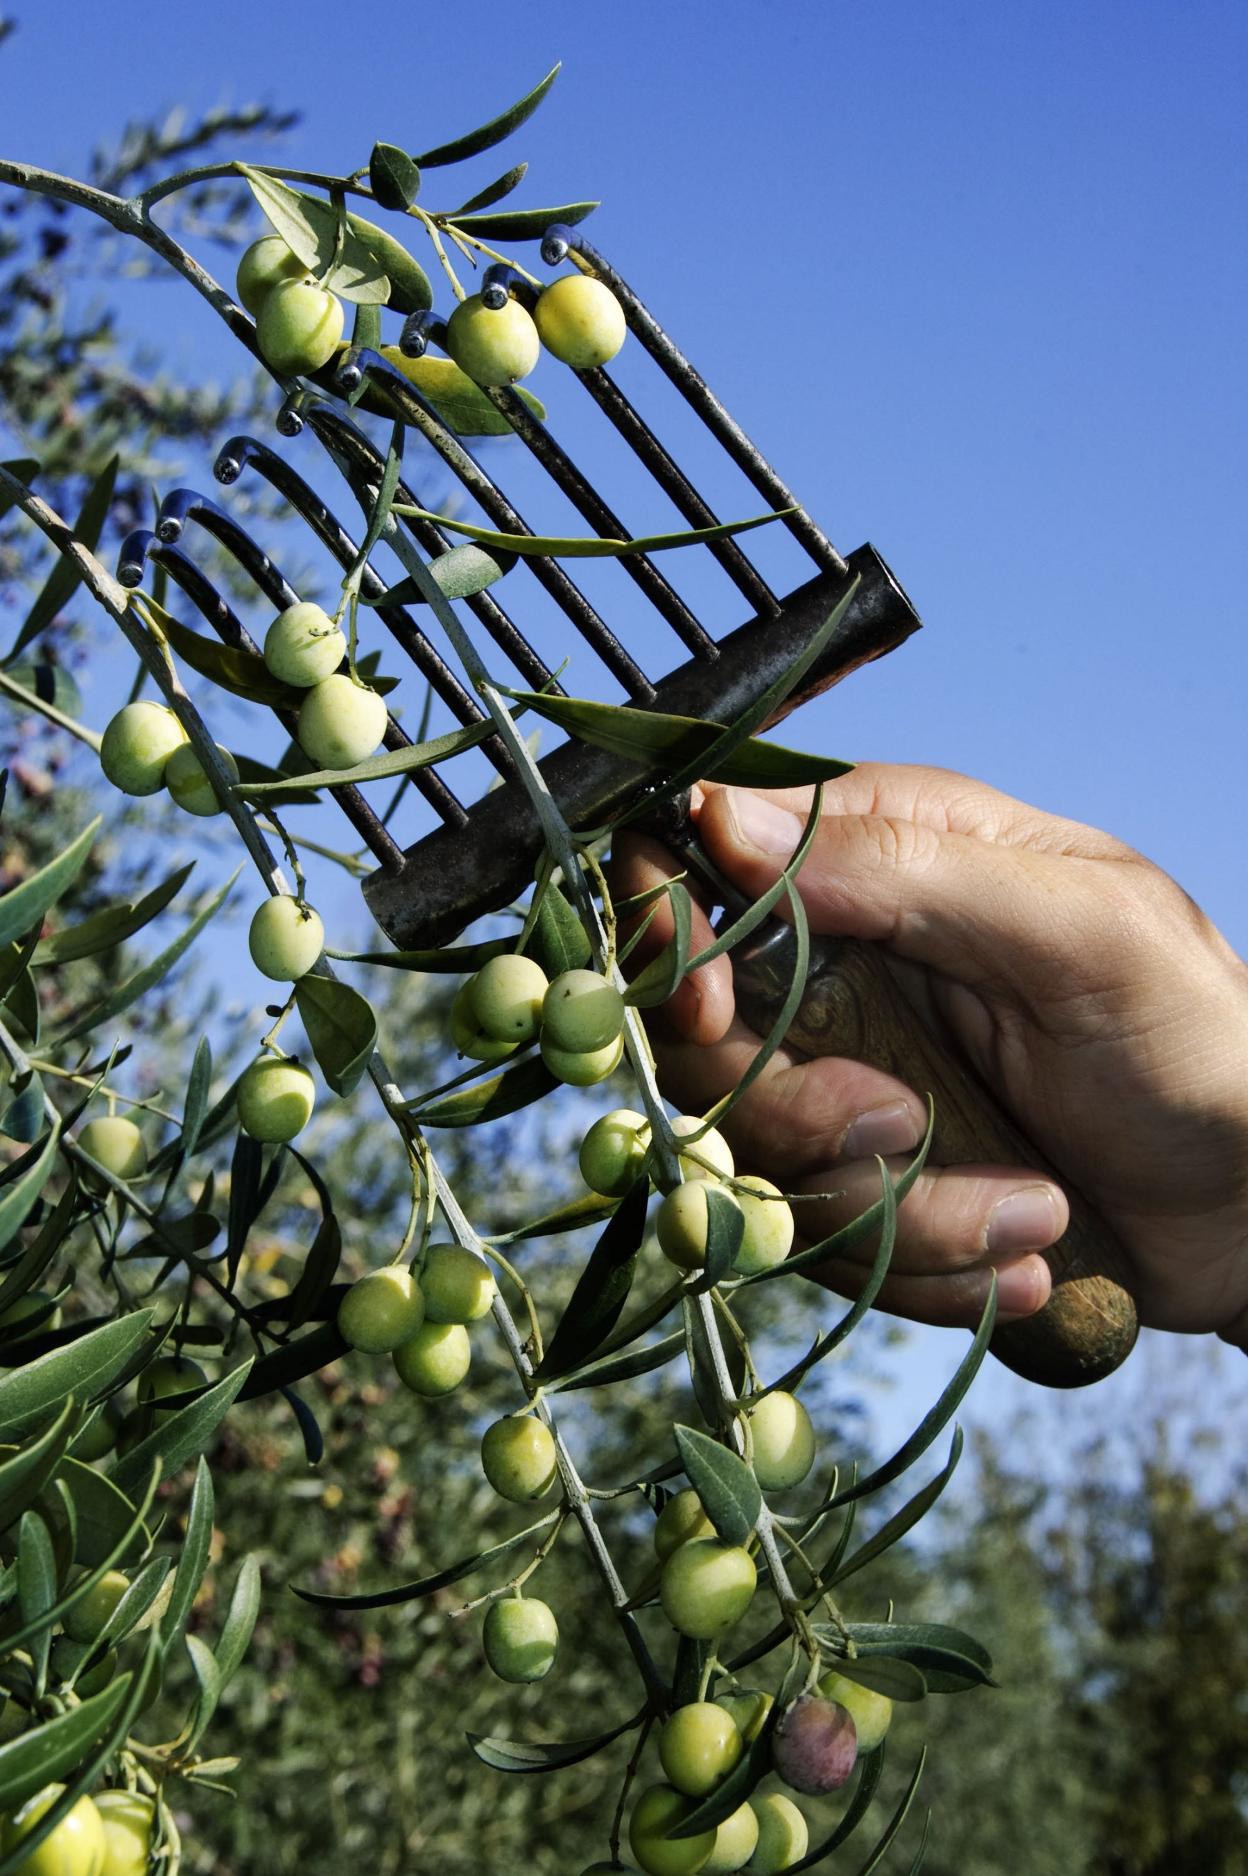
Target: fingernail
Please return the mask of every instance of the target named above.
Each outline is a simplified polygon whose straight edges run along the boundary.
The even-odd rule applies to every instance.
[[[726,791],[729,812],[739,843],[767,855],[789,857],[796,848],[802,832],[802,823],[792,814],[752,791],[734,788]]]
[[[1010,1265],[998,1272],[997,1291],[998,1318],[1023,1317],[1033,1314],[1047,1298],[1050,1286],[1042,1259],[1034,1255],[1025,1257],[1018,1264]]]
[[[1047,1187],[1036,1186],[1016,1192],[1000,1200],[990,1213],[986,1242],[987,1251],[991,1254],[1043,1249],[1052,1244],[1059,1234],[1058,1210],[1053,1195]]]
[[[840,1145],[840,1157],[844,1159],[858,1159],[904,1152],[917,1145],[922,1136],[922,1129],[904,1102],[898,1101],[867,1112],[857,1117],[847,1130]]]

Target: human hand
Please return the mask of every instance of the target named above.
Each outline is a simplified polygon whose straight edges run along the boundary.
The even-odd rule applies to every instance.
[[[1248,968],[1169,876],[1124,844],[945,770],[865,763],[826,787],[820,827],[797,882],[814,931],[880,942],[907,993],[954,1050],[961,1050],[1048,1162],[1078,1188],[1115,1232],[1128,1256],[1142,1323],[1220,1336],[1248,1349]],[[782,1046],[724,1124],[741,1164],[796,1193],[830,1193],[797,1208],[802,1238],[818,1242],[878,1197],[877,1153],[898,1173],[926,1128],[923,1093],[869,1066],[835,1058],[806,1059]],[[1001,1316],[1030,1315],[1048,1299],[1050,1275],[1040,1252],[1063,1234],[1068,1210],[1060,1185],[1027,1166],[929,1166],[900,1207],[897,1242],[880,1306],[931,1323],[974,1325],[996,1268]],[[703,1111],[737,1084],[760,1042],[735,1009],[730,964],[722,958],[690,976],[651,1026],[664,1090],[690,1111]],[[793,852],[811,801],[809,790],[753,791],[706,785],[695,808],[703,848],[722,873],[753,898],[772,884]],[[614,863],[617,894],[642,892],[679,869],[664,848],[645,836],[619,836]],[[844,1260],[819,1267],[819,1279],[843,1294],[861,1288],[867,1266]],[[639,954],[648,956],[671,935],[665,906],[653,921]],[[695,909],[694,951],[712,937],[704,908]]]

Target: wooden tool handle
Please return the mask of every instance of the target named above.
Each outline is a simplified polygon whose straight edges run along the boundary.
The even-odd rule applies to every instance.
[[[1054,1278],[1051,1298],[1036,1315],[998,1326],[991,1343],[993,1354],[1028,1380],[1055,1387],[1081,1386],[1110,1374],[1130,1352],[1139,1329],[1124,1250],[1109,1229],[1065,1178],[1054,1173],[977,1077],[936,1043],[900,990],[877,947],[857,940],[817,940],[805,994],[786,1041],[809,1056],[839,1055],[870,1063],[934,1098],[936,1118],[931,1160],[938,1165],[983,1162],[1029,1166],[1052,1174],[1067,1195],[1071,1219],[1063,1237],[1043,1253]],[[775,928],[753,950],[735,957],[738,1003],[746,1019],[763,1034],[770,1028],[791,978],[791,943]]]

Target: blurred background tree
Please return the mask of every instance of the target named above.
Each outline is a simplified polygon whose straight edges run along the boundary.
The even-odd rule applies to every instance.
[[[454,1559],[493,1501],[475,1463],[480,1428],[514,1401],[507,1373],[487,1357],[454,1403],[419,1403],[389,1384],[386,1364],[337,1364],[308,1389],[326,1438],[325,1460],[311,1471],[290,1409],[269,1403],[232,1416],[218,1459],[218,1521],[225,1562],[253,1547],[265,1559],[266,1603],[250,1658],[228,1697],[219,1731],[241,1758],[236,1801],[204,1801],[186,1829],[194,1876],[245,1876],[367,1863],[378,1874],[508,1872],[509,1846],[526,1843],[525,1869],[551,1876],[596,1853],[621,1769],[610,1755],[551,1779],[515,1779],[481,1768],[465,1749],[464,1730],[526,1734],[579,1736],[605,1724],[600,1691],[618,1662],[618,1638],[593,1620],[597,1594],[569,1534],[541,1575],[566,1637],[556,1682],[528,1690],[493,1688],[478,1672],[480,1615],[450,1613],[484,1584],[471,1578],[429,1601],[389,1610],[330,1615],[297,1601],[288,1582],[344,1594],[416,1578]],[[928,1876],[1248,1876],[1248,1536],[1242,1463],[1214,1428],[1221,1488],[1199,1496],[1167,1434],[1167,1403],[1139,1424],[1129,1451],[1089,1439],[1057,1481],[1040,1475],[1029,1438],[980,1438],[937,1536],[892,1554],[880,1576],[907,1615],[966,1620],[995,1651],[1001,1689],[898,1714],[891,1792],[923,1735],[933,1746],[923,1796],[937,1811]],[[204,459],[228,429],[269,421],[268,383],[187,387],[131,345],[116,303],[113,240],[92,223],[15,194],[0,212],[0,406],[5,456],[41,460],[49,499],[71,516],[114,453],[123,461],[102,528],[107,542],[148,517],[150,480]],[[13,710],[0,719],[10,792],[0,829],[0,884],[14,884],[86,819],[65,733],[22,705],[14,684],[75,715],[74,666],[102,649],[92,609],[74,600],[58,613],[28,656],[0,671]],[[571,1123],[555,1103],[536,1124],[474,1135],[472,1172],[451,1141],[447,1167],[484,1227],[502,1228],[562,1198]],[[314,1153],[347,1229],[344,1274],[355,1275],[387,1251],[408,1196],[383,1142],[335,1131],[332,1116],[318,1123]],[[620,1388],[610,1432],[581,1415],[574,1423],[600,1478],[660,1460],[686,1377],[672,1369]],[[114,149],[98,153],[92,179],[117,188],[173,156],[206,155],[241,128],[280,135],[290,116],[261,110],[127,127]],[[372,992],[404,1076],[427,1085],[443,1033],[439,987],[381,971]],[[145,1010],[142,1076],[153,1089],[186,1057],[212,1002],[184,972]],[[261,1220],[248,1252],[257,1282],[307,1248],[313,1196],[286,1182]],[[0,516],[0,593],[22,617],[49,564],[32,533]],[[819,1411],[839,1456],[864,1444],[863,1377],[832,1369]],[[517,1251],[555,1305],[567,1294],[568,1240],[555,1238]],[[776,1347],[803,1341],[802,1301],[779,1284],[760,1292]],[[229,187],[188,199],[181,212],[226,238],[240,232]],[[631,1498],[606,1515],[631,1522],[635,1583],[643,1581],[650,1555],[647,1521]],[[92,961],[44,975],[50,995],[73,1002],[89,989]],[[120,862],[141,873],[152,849],[116,841],[103,850],[115,896]],[[90,910],[99,873],[86,873],[70,910]],[[495,1503],[491,1531],[511,1529]]]

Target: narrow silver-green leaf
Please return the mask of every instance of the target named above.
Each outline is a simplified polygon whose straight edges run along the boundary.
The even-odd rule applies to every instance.
[[[0,947],[4,947],[22,937],[40,923],[52,905],[68,890],[84,866],[99,831],[102,817],[97,816],[64,850],[46,865],[6,892],[0,900]]]
[[[473,540],[502,551],[530,557],[577,558],[615,558],[633,553],[651,554],[726,538],[775,522],[785,511],[775,511],[734,522],[722,523],[708,528],[632,538],[591,536],[555,537],[506,533],[472,524],[407,503],[394,505],[394,514],[430,521],[449,532],[462,534]]]
[[[492,207],[512,193],[527,173],[528,163],[521,162],[472,196],[450,215],[449,219],[457,222],[461,216]]]
[[[60,1137],[59,1127],[52,1127],[42,1145],[36,1143],[6,1170],[6,1183],[0,1187],[0,1250],[9,1244],[23,1224],[39,1198],[53,1169]]]
[[[471,1126],[515,1112],[543,1097],[559,1084],[541,1059],[535,1055],[498,1075],[474,1084],[422,1107],[418,1102],[411,1103],[408,1110],[422,1127],[460,1127]]]
[[[673,936],[659,953],[630,983],[625,993],[625,1004],[639,1008],[656,1007],[669,999],[688,970],[692,919],[692,900],[687,888],[677,880],[669,883],[667,895],[673,921]]]
[[[435,738],[367,759],[349,769],[313,771],[299,778],[299,785],[304,791],[355,784],[402,775],[442,761],[478,744],[494,733],[494,723],[487,720],[479,725],[446,733]],[[287,781],[249,783],[240,780],[233,791],[246,797],[263,800],[290,789]]]
[[[677,1425],[674,1429],[675,1440],[682,1465],[719,1536],[727,1543],[741,1545],[747,1542],[755,1527],[762,1508],[762,1494],[752,1471],[742,1458],[697,1429]]]
[[[36,1499],[64,1456],[77,1430],[80,1417],[79,1408],[71,1395],[44,1432],[18,1449],[11,1457],[0,1457],[0,1532],[8,1530]]]
[[[250,1358],[242,1363],[223,1379],[207,1389],[186,1407],[168,1415],[147,1437],[115,1463],[111,1471],[112,1482],[123,1492],[131,1494],[148,1475],[157,1459],[161,1462],[164,1476],[171,1477],[189,1459],[197,1455],[208,1443],[245,1382],[252,1366]]]
[[[420,1599],[465,1577],[502,1556],[527,1539],[533,1538],[550,1527],[559,1513],[550,1513],[538,1521],[485,1550],[476,1552],[424,1577],[386,1590],[348,1595],[335,1595],[291,1586],[297,1596],[313,1605],[344,1611],[372,1609],[395,1606]]]
[[[178,1560],[171,1599],[160,1623],[162,1646],[166,1648],[182,1633],[190,1616],[194,1601],[210,1560],[214,1510],[214,1489],[210,1470],[202,1455],[198,1462],[181,1555]]]
[[[502,113],[476,129],[418,155],[413,159],[422,169],[449,165],[481,153],[503,140],[526,121],[534,113],[549,91],[562,67],[558,61],[532,90]]]
[[[393,144],[376,142],[370,154],[369,179],[374,197],[382,207],[397,212],[404,212],[415,200],[419,192],[421,179],[419,167],[404,150]]]
[[[0,1379],[0,1435],[6,1436],[22,1431],[71,1393],[81,1402],[104,1390],[125,1368],[131,1356],[144,1339],[155,1312],[142,1309],[96,1329],[35,1359],[23,1368]]]
[[[67,555],[60,554],[4,661],[6,665],[16,659],[22,650],[50,625],[70,600],[84,577],[77,563]],[[114,455],[93,481],[73,528],[73,538],[89,550],[95,550],[109,511],[120,458]]]
[[[64,963],[99,954],[131,937],[162,912],[189,878],[194,866],[193,860],[179,868],[139,899],[115,903],[71,925],[40,939],[33,956],[33,964]]]
[[[220,1639],[214,1652],[222,1691],[229,1684],[241,1664],[252,1636],[260,1608],[261,1580],[258,1561],[253,1554],[247,1554],[240,1566]]]
[[[11,1813],[43,1787],[72,1771],[108,1729],[125,1700],[133,1678],[126,1672],[101,1692],[62,1715],[0,1747],[0,1809]]]
[[[349,1094],[363,1078],[377,1042],[377,1021],[370,1002],[350,985],[327,977],[307,975],[296,985],[296,1005],[314,1054],[329,1086],[339,1095]]]
[[[311,273],[327,277],[332,267],[333,291],[347,300],[386,303],[390,289],[390,282],[372,250],[349,225],[339,251],[339,216],[333,204],[288,187],[273,177],[240,162],[238,168],[271,225]]]
[[[56,1038],[59,1044],[64,1044],[115,1018],[142,997],[167,975],[224,903],[245,863],[240,862],[239,866],[190,921],[176,940],[122,984],[85,1012]]]
[[[518,1774],[539,1774],[558,1770],[590,1758],[638,1724],[638,1716],[634,1716],[613,1729],[587,1740],[560,1742],[511,1741],[498,1737],[466,1734],[474,1753],[482,1762],[496,1770]]]
[[[555,1379],[583,1364],[601,1347],[616,1326],[631,1289],[637,1258],[644,1240],[650,1181],[644,1174],[635,1181],[610,1218],[576,1284],[533,1379],[543,1382]]]
[[[601,204],[596,200],[587,200],[531,210],[516,210],[479,214],[457,214],[447,218],[455,227],[484,240],[509,242],[541,239],[553,224],[574,225],[586,219]]]

